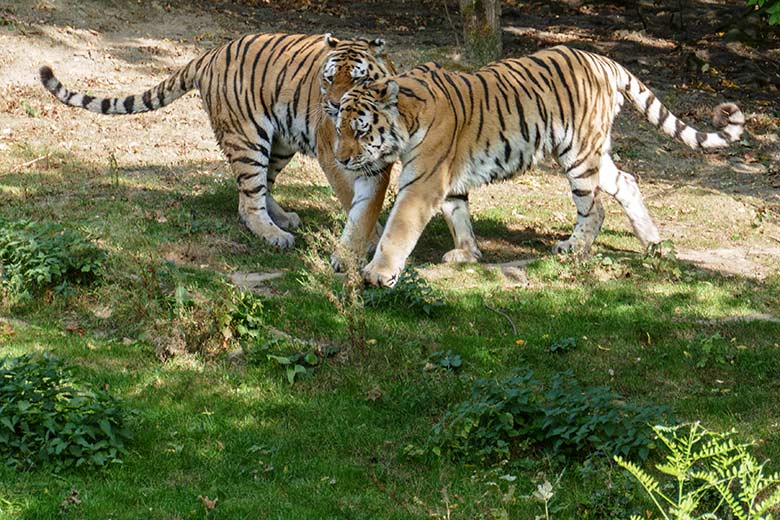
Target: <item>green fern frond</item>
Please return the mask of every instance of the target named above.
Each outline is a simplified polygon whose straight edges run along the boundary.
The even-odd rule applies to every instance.
[[[750,512],[755,515],[762,515],[771,509],[773,509],[780,506],[780,488],[776,488],[773,493],[772,493],[753,505]]]
[[[654,493],[658,491],[659,483],[655,478],[647,473],[635,463],[626,460],[619,456],[614,456],[614,460],[622,467],[631,473],[649,493]]]

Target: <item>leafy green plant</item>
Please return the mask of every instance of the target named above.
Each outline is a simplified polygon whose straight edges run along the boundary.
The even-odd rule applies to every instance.
[[[54,287],[58,292],[62,292],[72,284],[85,284],[91,282],[98,275],[105,259],[105,253],[94,244],[88,236],[79,231],[49,223],[41,223],[27,220],[9,221],[0,218],[0,288],[9,295],[9,300],[18,302],[31,299],[34,294],[47,287]]]
[[[765,12],[770,25],[780,25],[780,0],[747,0],[747,6],[755,6],[756,8]]]
[[[126,427],[127,415],[118,399],[101,390],[77,383],[60,361],[46,354],[39,360],[28,354],[17,358],[4,358],[0,360],[0,454],[6,465],[23,469],[50,462],[58,467],[90,465],[99,466],[121,462],[121,456],[126,452],[125,443],[131,439],[131,433]]]
[[[402,307],[416,311],[421,311],[428,316],[432,316],[437,308],[444,306],[444,302],[442,298],[419,274],[414,268],[408,267],[400,276],[398,281],[394,287],[389,289],[367,289],[364,295],[365,305],[369,307],[392,306]]]
[[[563,353],[572,350],[576,347],[577,342],[575,337],[567,337],[562,339],[552,342],[549,348],[550,352],[556,353],[557,352]]]
[[[260,339],[264,323],[263,305],[260,299],[250,291],[240,290],[233,290],[228,308],[217,317],[220,329],[224,340],[238,339],[241,343],[256,342]]]
[[[645,254],[642,260],[642,266],[660,275],[665,275],[674,281],[684,279],[689,282],[692,278],[690,274],[684,271],[683,266],[677,259],[677,253],[675,244],[672,240],[668,239],[655,244],[649,245]]]
[[[324,347],[313,343],[284,335],[275,337],[269,341],[245,348],[249,363],[258,364],[270,361],[284,369],[287,380],[291,385],[301,378],[308,377],[312,375],[316,367],[320,366],[323,359],[334,355],[342,350],[337,347]],[[277,331],[276,334],[284,334]]]
[[[27,116],[32,118],[40,116],[40,111],[35,107],[30,104],[26,99],[22,99],[20,104],[24,111]]]
[[[667,412],[664,407],[629,404],[606,387],[583,387],[570,372],[560,373],[552,378],[548,389],[529,371],[513,374],[501,381],[481,379],[476,382],[470,397],[445,414],[434,427],[427,448],[436,455],[447,451],[452,457],[481,461],[499,460],[511,457],[513,451],[534,447],[576,456],[597,453],[610,454],[635,454],[645,460],[654,444],[647,423],[656,421]]]
[[[450,350],[445,351],[439,351],[432,353],[425,368],[430,370],[435,369],[450,371],[456,371],[462,367],[462,359],[460,355],[455,354]]]
[[[315,353],[311,352],[297,352],[284,356],[267,354],[268,359],[274,361],[285,368],[286,375],[288,382],[292,385],[298,378],[312,374],[309,369],[319,365],[320,359]]]
[[[741,520],[771,520],[773,516],[771,512],[780,506],[780,473],[764,474],[765,463],[760,463],[749,451],[750,444],[734,442],[733,436],[735,432],[722,433],[707,431],[698,422],[674,427],[654,426],[653,431],[667,453],[663,462],[656,464],[657,474],[651,474],[638,465],[615,455],[615,461],[637,479],[663,518],[680,520],[697,519],[735,518]]]
[[[735,340],[730,342],[717,331],[713,334],[709,335],[699,335],[690,343],[689,347],[696,361],[696,367],[701,368],[705,368],[713,362],[722,365],[733,363],[735,358],[736,352],[734,345]]]

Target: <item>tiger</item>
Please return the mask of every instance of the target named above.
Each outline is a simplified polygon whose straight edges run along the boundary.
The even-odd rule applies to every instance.
[[[123,97],[96,97],[70,91],[55,76],[50,66],[40,67],[39,74],[42,85],[62,103],[99,113],[115,115],[134,114],[155,110],[168,105],[192,89],[198,89],[220,148],[228,160],[237,181],[239,194],[238,212],[240,221],[253,233],[273,246],[288,248],[294,245],[293,231],[301,225],[297,213],[284,211],[270,194],[278,174],[297,152],[316,157],[340,202],[347,211],[352,207],[354,178],[346,175],[333,158],[334,127],[332,121],[324,112],[337,110],[339,100],[348,89],[363,81],[373,81],[397,72],[386,52],[384,39],[336,39],[329,33],[324,35],[278,34],[249,34],[206,52],[194,59],[156,86],[140,94]],[[371,241],[377,242],[382,226],[368,227],[369,222],[377,223],[389,177],[389,166],[386,172],[370,182],[375,198],[361,205],[361,215],[368,214],[369,218],[355,222],[349,221],[342,239],[357,250],[368,248]]]
[[[395,201],[372,259],[363,270],[364,279],[370,285],[393,286],[429,220],[446,196],[467,194],[472,188],[511,177],[532,167],[543,157],[552,154],[567,176],[578,215],[571,237],[557,243],[552,251],[588,254],[605,217],[599,196],[603,191],[616,199],[625,212],[639,241],[646,248],[660,243],[660,235],[645,206],[634,174],[620,170],[611,157],[611,134],[613,122],[626,98],[660,131],[694,149],[717,149],[739,140],[745,125],[745,116],[734,103],[722,103],[714,109],[713,119],[717,132],[700,132],[675,117],[637,77],[617,62],[604,56],[558,45],[524,57],[501,60],[471,73],[449,71],[427,63],[402,74],[354,87],[343,95],[335,122],[337,132],[335,157],[346,170],[354,172],[376,171],[389,162],[400,160],[402,164]],[[473,234],[468,213],[458,212],[456,230],[466,242]]]

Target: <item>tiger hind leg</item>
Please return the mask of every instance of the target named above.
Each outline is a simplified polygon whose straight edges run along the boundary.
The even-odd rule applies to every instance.
[[[249,136],[230,133],[224,133],[219,140],[222,148],[228,158],[232,170],[236,177],[239,193],[239,217],[242,223],[254,234],[262,238],[272,246],[283,248],[291,248],[294,244],[294,236],[280,228],[273,220],[269,214],[268,183],[268,173],[271,144],[268,140],[258,136]]]
[[[605,214],[602,204],[598,198],[600,189],[599,180],[600,166],[591,162],[586,162],[567,171],[567,176],[569,180],[572,192],[572,196],[577,210],[577,221],[571,236],[566,240],[558,242],[553,249],[554,253],[578,252],[584,254],[589,254],[591,246],[602,226]]]
[[[464,195],[451,195],[447,196],[441,206],[442,213],[452,236],[455,248],[447,252],[443,257],[443,263],[471,263],[481,260],[482,254],[478,247],[470,218],[468,203],[468,194]]]
[[[632,225],[635,234],[645,248],[660,242],[660,238],[658,230],[651,218],[645,206],[635,178],[632,174],[619,170],[608,153],[604,154],[601,160],[601,167],[599,185],[601,190],[613,196],[621,205]]]

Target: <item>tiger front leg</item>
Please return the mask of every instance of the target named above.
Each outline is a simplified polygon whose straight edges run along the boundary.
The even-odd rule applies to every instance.
[[[400,180],[401,188],[372,261],[363,270],[363,278],[369,285],[389,287],[394,286],[409,257],[425,227],[437,209],[441,205],[447,190],[441,186],[425,186],[423,182],[411,184],[405,182],[403,174]]]
[[[382,227],[377,221],[382,208],[390,177],[391,165],[381,174],[369,177],[359,177],[355,179],[353,199],[348,210],[348,217],[340,241],[339,249],[332,255],[332,265],[336,271],[340,271],[343,264],[342,254],[353,254],[360,259],[360,264],[368,251],[375,252],[382,233]]]
[[[346,224],[340,239],[340,251],[335,251],[331,258],[331,263],[335,271],[340,272],[344,266],[343,254],[353,254],[358,257],[361,265],[365,255],[375,251],[383,230],[378,221],[389,181],[392,165],[388,165],[380,175],[364,177],[345,172],[337,163],[334,155],[333,144],[335,131],[329,119],[318,128],[317,141],[317,159],[338,199],[348,216]]]

